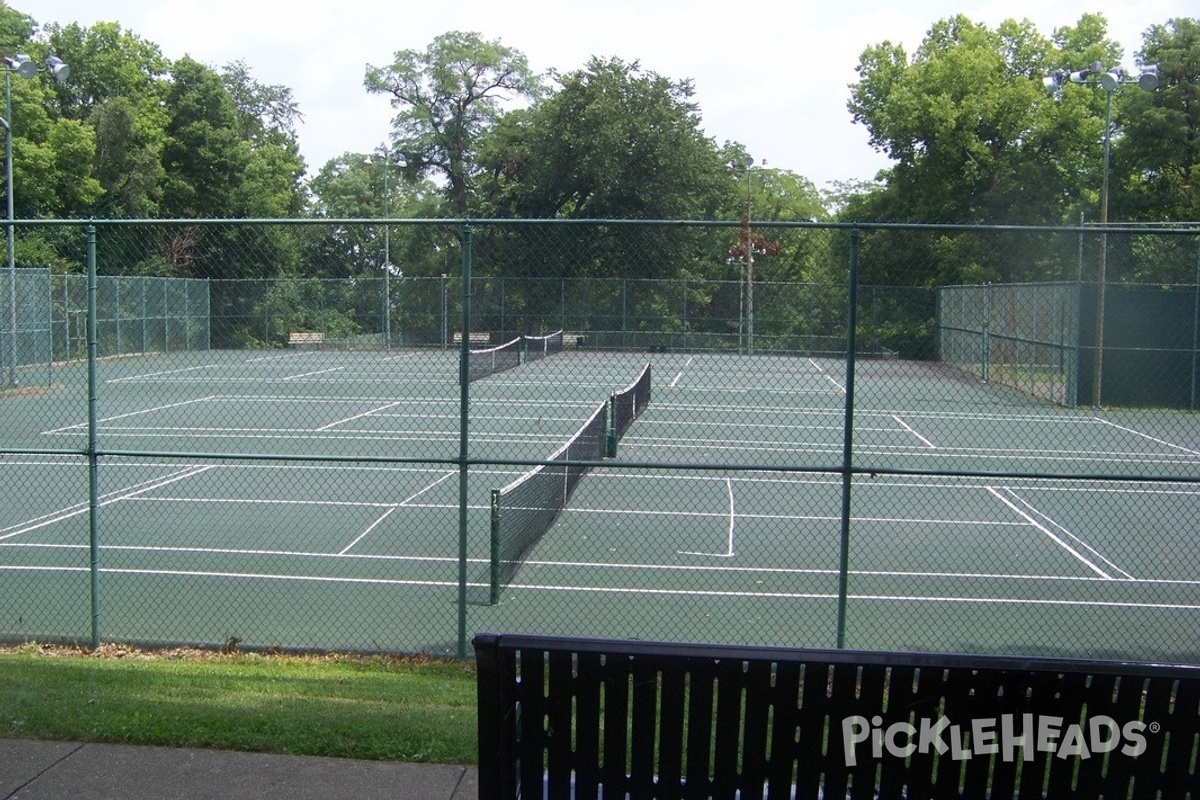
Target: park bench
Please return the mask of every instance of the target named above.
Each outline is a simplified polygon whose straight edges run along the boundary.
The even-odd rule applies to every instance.
[[[489,332],[470,332],[468,335],[468,341],[471,346],[487,346],[491,340],[491,336]],[[453,333],[453,344],[461,344],[462,340],[462,334],[460,330]]]
[[[324,333],[318,332],[290,332],[288,338],[288,347],[313,346],[320,346],[324,341]]]
[[[843,798],[1200,798],[1200,667],[1022,657],[895,653],[621,641],[482,633],[473,639],[478,667],[479,798],[784,798],[836,800]]]

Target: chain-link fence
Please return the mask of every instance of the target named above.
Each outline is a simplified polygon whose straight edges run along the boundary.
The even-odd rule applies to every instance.
[[[689,222],[390,221],[386,270],[382,224],[359,220],[18,223],[18,251],[55,255],[7,274],[18,302],[0,306],[0,486],[0,639],[220,644],[236,637],[243,647],[463,653],[478,629],[815,646],[1192,660],[1200,656],[1200,559],[1193,539],[1200,517],[1200,423],[1197,419],[1200,236],[1180,230],[1006,229],[763,224],[771,255],[735,258],[738,224]],[[1107,291],[1095,287],[1100,241],[1107,241]],[[471,353],[508,344],[484,371]]]
[[[101,358],[209,349],[209,282],[199,279],[148,277],[100,276],[95,280],[97,356]],[[16,303],[0,302],[4,322],[0,323],[0,345],[5,347],[0,363],[24,369],[44,369],[52,382],[54,364],[87,359],[88,276],[65,273],[52,274],[49,269],[13,269]]]

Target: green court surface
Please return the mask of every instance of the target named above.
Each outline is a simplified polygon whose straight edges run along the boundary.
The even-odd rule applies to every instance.
[[[854,374],[853,437],[845,436],[847,380],[844,361],[805,357],[569,352],[470,384],[466,462],[460,462],[461,400],[455,352],[337,353],[313,350],[146,356],[100,363],[96,412],[99,459],[94,515],[89,504],[87,397],[83,367],[60,368],[48,381],[0,397],[0,482],[8,488],[0,512],[0,637],[86,639],[92,620],[91,556],[99,554],[100,627],[105,638],[153,642],[220,642],[233,635],[255,646],[453,652],[462,564],[466,563],[466,628],[661,639],[832,646],[838,631],[839,595],[845,593],[845,644],[854,648],[1032,653],[1196,661],[1200,656],[1200,486],[1200,423],[1193,413],[1058,408],[927,362],[860,361]],[[492,605],[488,599],[490,494],[557,449],[610,393],[627,385],[648,360],[653,368],[652,400],[610,460],[584,476],[568,506]]]

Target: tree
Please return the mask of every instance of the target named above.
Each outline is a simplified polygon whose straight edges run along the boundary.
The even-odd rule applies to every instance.
[[[699,218],[715,212],[727,186],[724,164],[716,147],[700,128],[700,111],[692,99],[694,91],[690,81],[675,81],[622,60],[592,58],[584,68],[558,77],[559,90],[526,113],[511,114],[488,148],[491,206],[501,215],[549,218]]]
[[[995,32],[961,15],[935,23],[910,62],[902,47],[887,42],[867,48],[859,63],[860,81],[852,87],[849,107],[855,120],[869,127],[871,144],[896,161],[890,175],[905,220],[956,223],[1044,223],[1061,219],[1060,199],[1071,184],[1055,160],[1063,145],[1060,120],[1040,81],[1054,48],[1051,41],[1039,35],[1029,22],[1005,21]]]
[[[449,201],[457,214],[466,215],[470,208],[477,170],[476,153],[481,135],[501,117],[503,100],[518,101],[533,99],[540,93],[540,83],[529,69],[525,55],[496,41],[485,41],[476,33],[450,32],[438,36],[423,52],[408,50],[396,52],[392,65],[384,67],[367,66],[364,85],[369,93],[390,95],[392,107],[399,111],[393,121],[390,150],[403,154],[409,174],[420,177],[440,176],[446,179]]]
[[[346,153],[327,163],[312,180],[311,187],[316,199],[317,212],[323,217],[360,219],[382,217],[386,203],[387,216],[405,218],[435,218],[445,214],[445,205],[438,188],[432,181],[423,181],[414,185],[398,180],[396,165],[384,163],[382,157],[353,153]],[[338,265],[343,271],[335,277],[376,277],[385,259],[383,226],[340,225],[326,231],[318,245],[321,255],[315,262]],[[431,261],[426,230],[394,224],[388,231],[388,257],[410,275],[438,275],[444,266],[440,261]],[[386,181],[384,169],[390,170]]]
[[[1029,22],[1006,21],[993,31],[960,15],[934,24],[911,61],[900,47],[886,43],[866,49],[849,105],[855,120],[868,126],[872,144],[896,161],[880,190],[850,200],[842,212],[843,219],[980,224],[1058,224],[1077,221],[1081,210],[1096,217],[1102,161],[1097,143],[1103,139],[1104,93],[1091,86],[1067,85],[1057,97],[1045,91],[1042,79],[1051,69],[1078,69],[1095,61],[1119,63],[1120,47],[1106,37],[1106,23],[1101,15],[1084,15],[1077,26],[1057,29],[1052,39],[1040,35]],[[1001,253],[974,234],[947,235],[918,232],[897,232],[872,238],[872,270],[865,281],[929,285],[984,280],[1020,280],[1056,274],[1064,262],[1063,255],[1028,237],[1026,251]]]
[[[169,118],[166,128],[167,139],[163,151],[163,164],[167,174],[162,213],[177,217],[216,217],[241,215],[242,209],[235,204],[235,189],[240,185],[250,161],[250,147],[242,140],[238,111],[219,76],[209,68],[185,56],[173,65],[171,86],[166,97],[166,108]]]
[[[301,183],[306,169],[296,136],[295,125],[302,117],[289,89],[283,86],[262,84],[253,79],[245,62],[238,61],[228,65],[220,72],[225,88],[236,110],[238,136],[250,151],[248,167],[237,193],[240,199],[238,205],[248,215],[262,217],[283,217],[296,215],[305,209],[307,198]]]
[[[1200,19],[1179,18],[1148,29],[1138,60],[1145,64],[1158,64],[1161,84],[1156,92],[1124,91],[1120,120],[1124,135],[1114,148],[1114,167],[1124,179],[1119,186],[1127,191],[1114,193],[1114,206],[1123,209],[1127,218],[1143,221],[1200,221]]]
[[[12,113],[6,124],[11,125],[13,154],[14,216],[27,218],[62,216],[81,212],[100,194],[100,186],[91,176],[93,144],[91,130],[79,121],[64,117],[55,101],[57,88],[45,72],[40,72],[31,79],[9,77]],[[0,46],[5,54],[26,53],[40,65],[48,51],[45,42],[36,36],[36,23],[31,18],[0,3]],[[35,232],[29,239],[40,237]]]

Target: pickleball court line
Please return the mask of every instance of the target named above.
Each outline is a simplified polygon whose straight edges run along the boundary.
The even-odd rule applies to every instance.
[[[693,362],[693,357],[689,356],[687,360],[675,375],[674,377],[668,385],[669,389],[676,389],[680,381],[682,380],[684,373]]]
[[[217,397],[215,395],[152,407],[104,418],[98,421],[102,424],[117,420],[198,403],[208,402]],[[87,428],[89,423],[86,422],[43,431],[41,435],[52,435],[76,431]]]
[[[442,477],[422,488],[400,502],[390,507],[370,525],[339,552],[338,555],[345,555],[356,545],[376,528],[396,510],[409,504],[414,500],[457,474],[457,472],[448,472]]]
[[[1031,502],[1017,493],[1013,487],[1004,487],[1003,491],[1011,497],[1025,506],[1031,513],[1042,519],[1049,525],[1057,529],[1087,551],[1118,573],[1122,579],[1129,580],[1135,579],[1135,576],[1122,568],[1117,563],[1089,544],[1080,537],[1039,509]]]
[[[727,547],[724,553],[689,551],[677,551],[683,555],[722,558],[731,558],[735,556],[735,530],[737,514],[732,479],[725,478],[728,499],[727,514]]]
[[[920,433],[910,425],[898,414],[891,414],[893,420],[931,449],[937,449],[937,445],[929,439]]]
[[[1128,427],[1120,425],[1098,417],[1092,417],[1095,421],[1148,440],[1164,446],[1182,451],[1190,455],[1196,455],[1200,456],[1200,451],[1194,450]]]
[[[146,482],[147,485],[136,484],[132,487],[101,495],[97,506],[105,506],[118,501],[135,498],[141,494],[200,474],[214,468],[214,464],[186,468],[176,473]],[[82,503],[24,522],[17,530],[0,535],[1,541],[89,512],[92,506],[87,503]],[[11,527],[2,530],[12,531]]]
[[[1200,604],[1180,603],[1135,603],[1116,601],[1013,597],[981,597],[868,594],[849,594],[846,600],[897,603],[922,603],[1014,606],[1012,605],[1087,608],[1108,608],[1200,612]],[[512,583],[506,586],[505,592],[526,591],[662,596],[713,597],[737,599],[819,600],[836,601],[840,596],[836,593],[806,592],[750,592],[726,590],[707,590],[640,587],[607,587]]]
[[[1108,579],[1114,579],[1111,575],[1066,541],[1047,526],[1038,521],[1032,514],[1036,514],[1061,531],[1073,540],[1126,579],[1131,579],[1135,577],[1119,567],[1065,528],[1050,518],[1006,487],[999,488],[988,486],[986,490],[1020,516],[1027,520],[1033,527],[1043,533],[1061,548],[1102,577]],[[1030,509],[1030,513],[1018,507],[1018,502]],[[1001,492],[1006,492],[1012,495],[1011,499]]]
[[[358,419],[375,415],[402,404],[402,400],[385,404],[386,405],[376,408],[329,423],[316,429],[317,431],[322,432]]]
[[[335,367],[326,369],[288,375],[278,378],[282,382],[289,381],[337,372],[345,372],[345,367]]]
[[[167,375],[171,375],[202,370],[215,369],[218,365],[202,365],[198,366],[188,367],[140,374],[109,379],[104,382],[110,384],[130,382]]]

